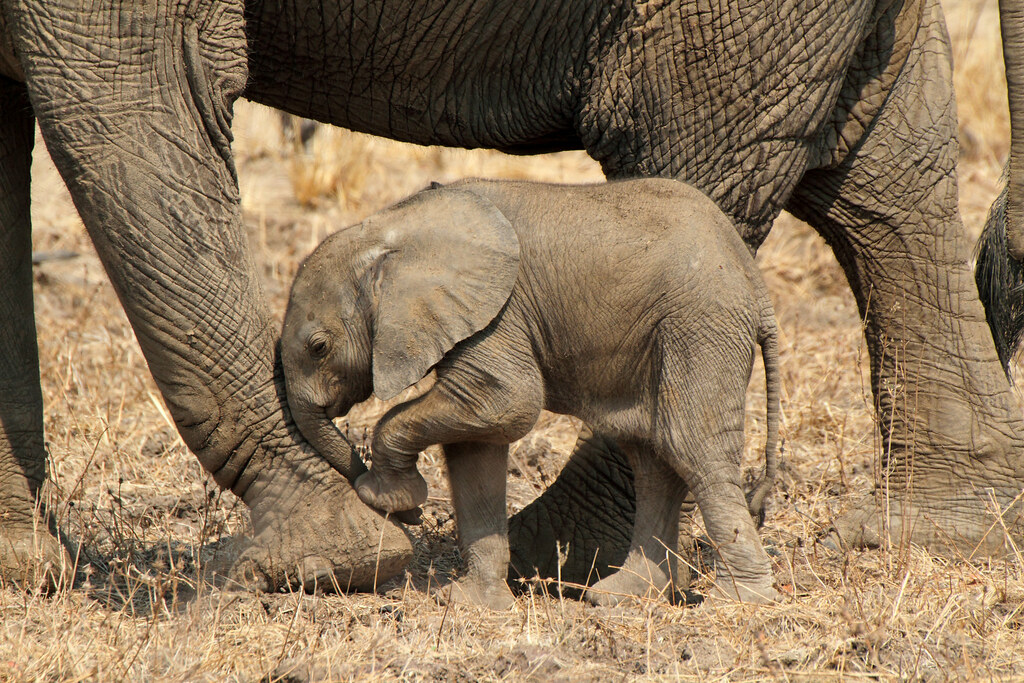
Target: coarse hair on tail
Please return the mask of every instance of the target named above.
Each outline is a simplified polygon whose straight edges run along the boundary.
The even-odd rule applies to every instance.
[[[1009,254],[1007,240],[1005,211],[1008,192],[1005,171],[1002,182],[1003,190],[991,207],[987,221],[976,248],[975,279],[999,358],[1009,379],[1010,375],[1010,362],[1024,335],[1024,266]]]

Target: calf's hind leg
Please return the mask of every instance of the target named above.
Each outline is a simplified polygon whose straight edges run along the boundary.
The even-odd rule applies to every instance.
[[[767,602],[779,599],[779,593],[774,589],[770,562],[760,542],[741,487],[738,482],[712,478],[701,482],[701,488],[695,494],[700,507],[707,532],[721,559],[717,565],[715,593],[746,602]]]
[[[746,388],[751,360],[752,346],[725,343],[721,337],[700,344],[691,339],[685,346],[686,361],[672,364],[672,349],[667,350],[666,380],[659,395],[656,438],[658,452],[686,482],[700,509],[707,532],[721,559],[717,565],[715,593],[748,602],[765,602],[778,599],[779,595],[773,587],[771,564],[760,542],[742,487],[741,462]],[[737,349],[736,353],[722,353],[729,348]]]

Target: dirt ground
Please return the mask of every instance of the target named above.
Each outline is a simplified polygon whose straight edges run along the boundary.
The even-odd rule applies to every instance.
[[[815,535],[838,511],[871,488],[878,448],[857,309],[835,259],[819,237],[788,215],[780,218],[757,259],[774,298],[780,329],[785,457],[763,535],[787,600],[774,606],[748,606],[713,599],[691,609],[650,601],[610,610],[550,597],[531,585],[508,614],[439,606],[423,590],[459,568],[443,466],[434,452],[420,459],[432,492],[409,575],[372,595],[268,595],[222,592],[196,582],[217,538],[245,531],[247,514],[233,495],[219,493],[177,436],[127,323],[59,178],[39,145],[33,193],[36,298],[51,480],[48,488],[63,530],[78,549],[79,581],[74,589],[50,597],[0,589],[0,680],[373,680],[384,678],[445,680],[680,679],[717,680],[927,679],[1024,678],[1024,562],[952,562],[911,546],[839,556],[814,542]],[[270,110],[243,102],[237,107],[236,145],[244,214],[274,314],[280,317],[297,264],[324,236],[426,185],[469,176],[528,178],[566,182],[599,182],[600,170],[582,152],[519,158],[494,153],[415,147],[324,128],[303,148]],[[976,236],[995,193],[1008,138],[995,0],[946,0],[956,57],[962,134],[961,205],[968,231]],[[545,414],[536,430],[514,446],[510,469],[510,512],[523,507],[555,478],[572,445],[579,424],[568,418]],[[764,376],[758,367],[748,393],[747,460],[752,468],[760,461],[764,432]],[[363,440],[382,406],[373,403],[347,421],[350,437]]]

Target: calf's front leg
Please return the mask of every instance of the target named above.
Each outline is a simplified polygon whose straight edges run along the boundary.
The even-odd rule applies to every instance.
[[[510,559],[506,510],[506,476],[509,445],[479,442],[453,443],[444,447],[458,530],[460,552],[467,565],[466,575],[448,588],[446,597],[450,602],[474,604],[497,610],[509,609],[515,601],[505,580]]]
[[[375,430],[371,468],[354,483],[361,500],[380,509],[394,511],[421,504],[426,498],[426,483],[416,469],[417,454],[430,445],[443,443],[445,452],[459,534],[460,549],[467,564],[467,574],[446,592],[450,602],[474,604],[494,609],[507,609],[514,602],[506,581],[510,556],[506,512],[506,479],[508,443],[525,435],[536,421],[542,407],[539,370],[529,364],[512,361],[507,354],[491,354],[440,373],[437,384],[423,396],[394,408],[380,420]]]
[[[427,484],[415,467],[419,453],[433,444],[454,444],[475,441],[497,444],[507,444],[525,435],[536,421],[543,403],[539,370],[533,365],[504,350],[511,346],[505,341],[488,338],[439,370],[436,384],[422,396],[395,407],[383,416],[376,426],[372,445],[371,469],[355,481],[356,492],[366,504],[388,513],[413,509],[426,501]]]

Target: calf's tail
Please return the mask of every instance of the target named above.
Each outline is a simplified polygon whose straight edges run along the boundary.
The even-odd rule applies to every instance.
[[[780,395],[781,383],[779,369],[778,333],[772,306],[766,295],[761,316],[758,343],[761,349],[765,369],[766,385],[766,423],[765,466],[764,474],[747,494],[748,509],[759,527],[763,524],[765,516],[765,501],[774,483],[778,468],[779,455],[778,442],[780,410]]]

